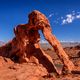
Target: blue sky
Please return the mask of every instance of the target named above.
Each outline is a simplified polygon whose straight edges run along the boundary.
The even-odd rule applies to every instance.
[[[80,41],[80,0],[0,0],[0,41],[8,42],[10,40],[14,37],[13,28],[19,24],[23,24],[27,23],[28,19],[28,15],[31,11],[36,10],[38,10],[45,14],[49,20],[51,24],[52,32],[60,41]],[[42,40],[44,39],[41,33]]]

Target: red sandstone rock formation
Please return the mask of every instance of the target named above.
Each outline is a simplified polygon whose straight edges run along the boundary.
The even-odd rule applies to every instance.
[[[0,48],[0,53],[2,49],[3,50],[4,50],[3,48],[5,47],[6,50],[5,50],[5,54],[7,50],[6,47],[8,44],[9,49],[8,50],[8,55],[6,56],[13,58],[15,58],[15,55],[18,59],[19,57],[19,62],[33,62],[37,64],[41,63],[42,64],[47,68],[48,72],[53,72],[54,70],[59,74],[60,74],[62,73],[58,71],[53,62],[51,57],[44,52],[40,46],[39,42],[40,40],[40,35],[38,31],[39,30],[41,30],[44,35],[45,38],[51,45],[55,50],[55,51],[58,55],[59,57],[62,61],[69,71],[72,71],[74,67],[73,63],[70,61],[68,56],[64,51],[60,43],[56,38],[54,35],[52,35],[50,24],[48,20],[45,16],[46,15],[44,15],[38,11],[34,10],[36,11],[33,11],[33,12],[29,14],[29,20],[27,24],[18,25],[18,26],[14,28],[15,38],[13,38],[12,42],[11,42],[6,45]]]
[[[74,68],[74,64],[70,61],[68,56],[63,49],[60,43],[56,38],[53,34],[52,36],[50,25],[49,22],[45,16],[41,13],[38,11],[33,11],[29,16],[29,20],[30,18],[29,23],[30,24],[31,24],[37,27],[36,28],[38,31],[39,29],[42,30],[42,34],[43,33],[46,40],[51,44],[55,51],[58,55],[59,57],[67,68],[68,68],[69,71],[72,71]],[[32,18],[32,16],[33,16],[33,17]]]

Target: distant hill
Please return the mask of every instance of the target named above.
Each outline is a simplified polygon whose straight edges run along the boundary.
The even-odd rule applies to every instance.
[[[0,46],[1,46],[5,44],[4,42],[0,41]]]
[[[62,46],[65,47],[73,47],[79,45],[80,45],[80,42],[61,42]]]
[[[74,47],[75,46],[80,45],[80,42],[61,42],[61,44],[63,48],[68,47]],[[44,49],[51,48],[51,45],[48,43],[40,43],[42,48]]]

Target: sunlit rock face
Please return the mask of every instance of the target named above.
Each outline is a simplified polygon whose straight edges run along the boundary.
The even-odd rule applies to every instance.
[[[44,52],[40,46],[39,42],[40,40],[40,35],[38,31],[41,30],[45,38],[51,45],[54,49],[55,51],[58,55],[61,60],[68,69],[70,71],[72,70],[74,66],[72,62],[69,60],[68,56],[63,49],[60,43],[52,33],[51,30],[50,24],[48,20],[45,15],[40,12],[36,10],[35,10],[31,12],[28,17],[29,17],[29,20],[27,24],[21,24],[15,27],[14,30],[15,37],[11,40],[13,41],[11,41],[0,48],[0,53],[4,56],[9,57],[13,60],[17,61],[21,63],[26,62],[32,62],[38,64],[43,64],[45,68],[49,71],[47,72],[53,72],[54,70],[59,74],[61,74],[61,72],[59,72],[55,66],[51,57]]]

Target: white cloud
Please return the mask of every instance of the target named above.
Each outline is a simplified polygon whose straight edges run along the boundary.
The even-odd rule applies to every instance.
[[[79,19],[80,19],[80,13],[78,12],[77,14],[74,10],[71,14],[67,14],[65,19],[64,17],[62,20],[62,25],[72,23],[74,20]]]
[[[53,13],[49,15],[48,18],[51,18],[54,14]]]
[[[57,15],[58,13],[52,13],[47,17],[50,18],[54,16],[56,19],[54,20],[54,24],[61,24],[61,25],[69,24],[78,19],[80,19],[80,12],[79,11],[77,12],[73,10],[71,13],[67,14],[64,16],[59,17],[59,15]],[[57,16],[56,15],[57,15]]]
[[[66,24],[66,20],[64,19],[62,22],[62,24]]]
[[[75,16],[77,17],[75,18],[80,19],[80,14]]]
[[[72,23],[75,18],[72,14],[67,14],[66,17],[67,18],[62,20],[62,24]]]

